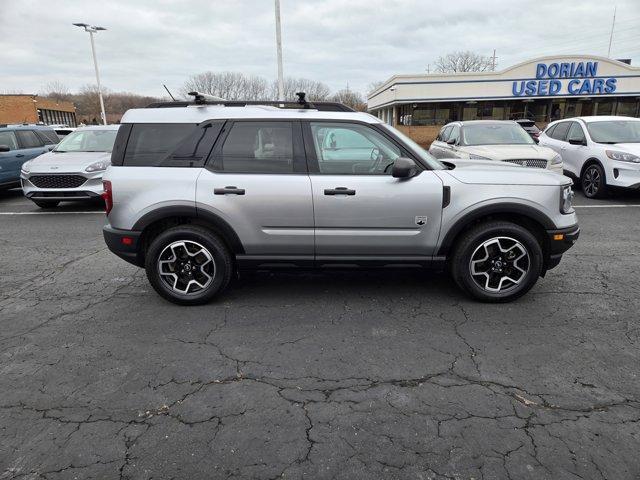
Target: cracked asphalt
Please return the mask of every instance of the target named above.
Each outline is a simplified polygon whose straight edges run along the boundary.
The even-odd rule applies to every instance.
[[[0,197],[0,479],[210,479],[214,478],[299,479],[636,479],[640,477],[640,299],[640,208],[578,208],[582,231],[580,241],[528,295],[513,304],[491,305],[476,303],[463,296],[446,276],[412,271],[334,272],[323,274],[258,273],[239,279],[219,301],[203,307],[183,308],[165,302],[150,289],[143,272],[108,253],[101,236],[104,215],[90,213],[96,206],[65,206],[54,215],[6,215],[39,210],[15,192]],[[577,197],[577,205],[640,204],[640,195],[627,195],[596,203]]]

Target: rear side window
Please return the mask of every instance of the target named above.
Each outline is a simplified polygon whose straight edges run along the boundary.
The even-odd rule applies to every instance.
[[[131,128],[124,156],[123,166],[155,166],[178,167],[192,167],[203,166],[208,155],[222,127],[222,122],[209,122],[203,125],[189,124],[135,124]]]
[[[294,173],[294,153],[293,126],[291,122],[234,122],[221,148],[217,150],[214,160],[213,169],[217,171],[241,173]]]
[[[17,150],[18,148],[17,140],[13,131],[0,131],[0,145],[4,145],[8,146],[12,150]]]
[[[41,147],[45,144],[36,134],[33,130],[17,130],[15,132],[19,142],[22,148],[34,148]]]
[[[547,129],[546,130],[544,133],[548,136],[552,138],[553,132],[555,129],[557,125],[553,125]]]
[[[44,129],[40,129],[36,131],[37,134],[45,144],[56,144],[59,142],[59,138],[55,131],[53,130]]]
[[[570,122],[562,122],[557,124],[552,133],[550,136],[555,139],[559,140],[564,141],[565,137],[570,125]]]

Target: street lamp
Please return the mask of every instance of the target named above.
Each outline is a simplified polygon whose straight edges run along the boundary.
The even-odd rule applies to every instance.
[[[101,107],[101,114],[104,125],[108,124],[107,123],[105,110],[100,81],[99,73],[96,56],[95,48],[94,39],[93,35],[98,31],[103,31],[107,29],[99,26],[93,26],[83,23],[75,23],[72,25],[79,27],[84,28],[85,31],[89,33],[96,77],[99,96],[100,103]]]

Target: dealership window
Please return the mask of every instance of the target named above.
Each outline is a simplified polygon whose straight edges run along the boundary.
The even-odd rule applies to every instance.
[[[638,102],[635,100],[618,100],[617,105],[616,114],[622,116],[628,116],[635,117],[639,115],[638,108]]]
[[[597,102],[597,106],[596,115],[612,115],[614,110],[614,104],[615,100],[611,100],[607,99],[608,100],[600,100]]]

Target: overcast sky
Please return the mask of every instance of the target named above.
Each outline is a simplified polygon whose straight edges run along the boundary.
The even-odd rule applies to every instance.
[[[285,76],[304,77],[324,82],[334,90],[349,87],[364,93],[371,82],[384,80],[394,74],[422,72],[440,56],[454,50],[471,50],[488,56],[497,49],[498,70],[537,56],[574,53],[606,55],[614,2],[617,6],[616,32],[613,39],[612,58],[632,58],[634,65],[640,65],[640,0],[529,1],[425,0],[281,0]],[[48,82],[56,80],[75,90],[82,85],[95,82],[88,35],[71,23],[84,22],[107,27],[109,31],[97,33],[96,43],[103,84],[112,90],[162,96],[164,83],[177,92],[189,75],[205,71],[237,71],[260,75],[271,80],[276,76],[274,12],[274,0],[0,0],[0,93],[12,92],[36,93]]]

